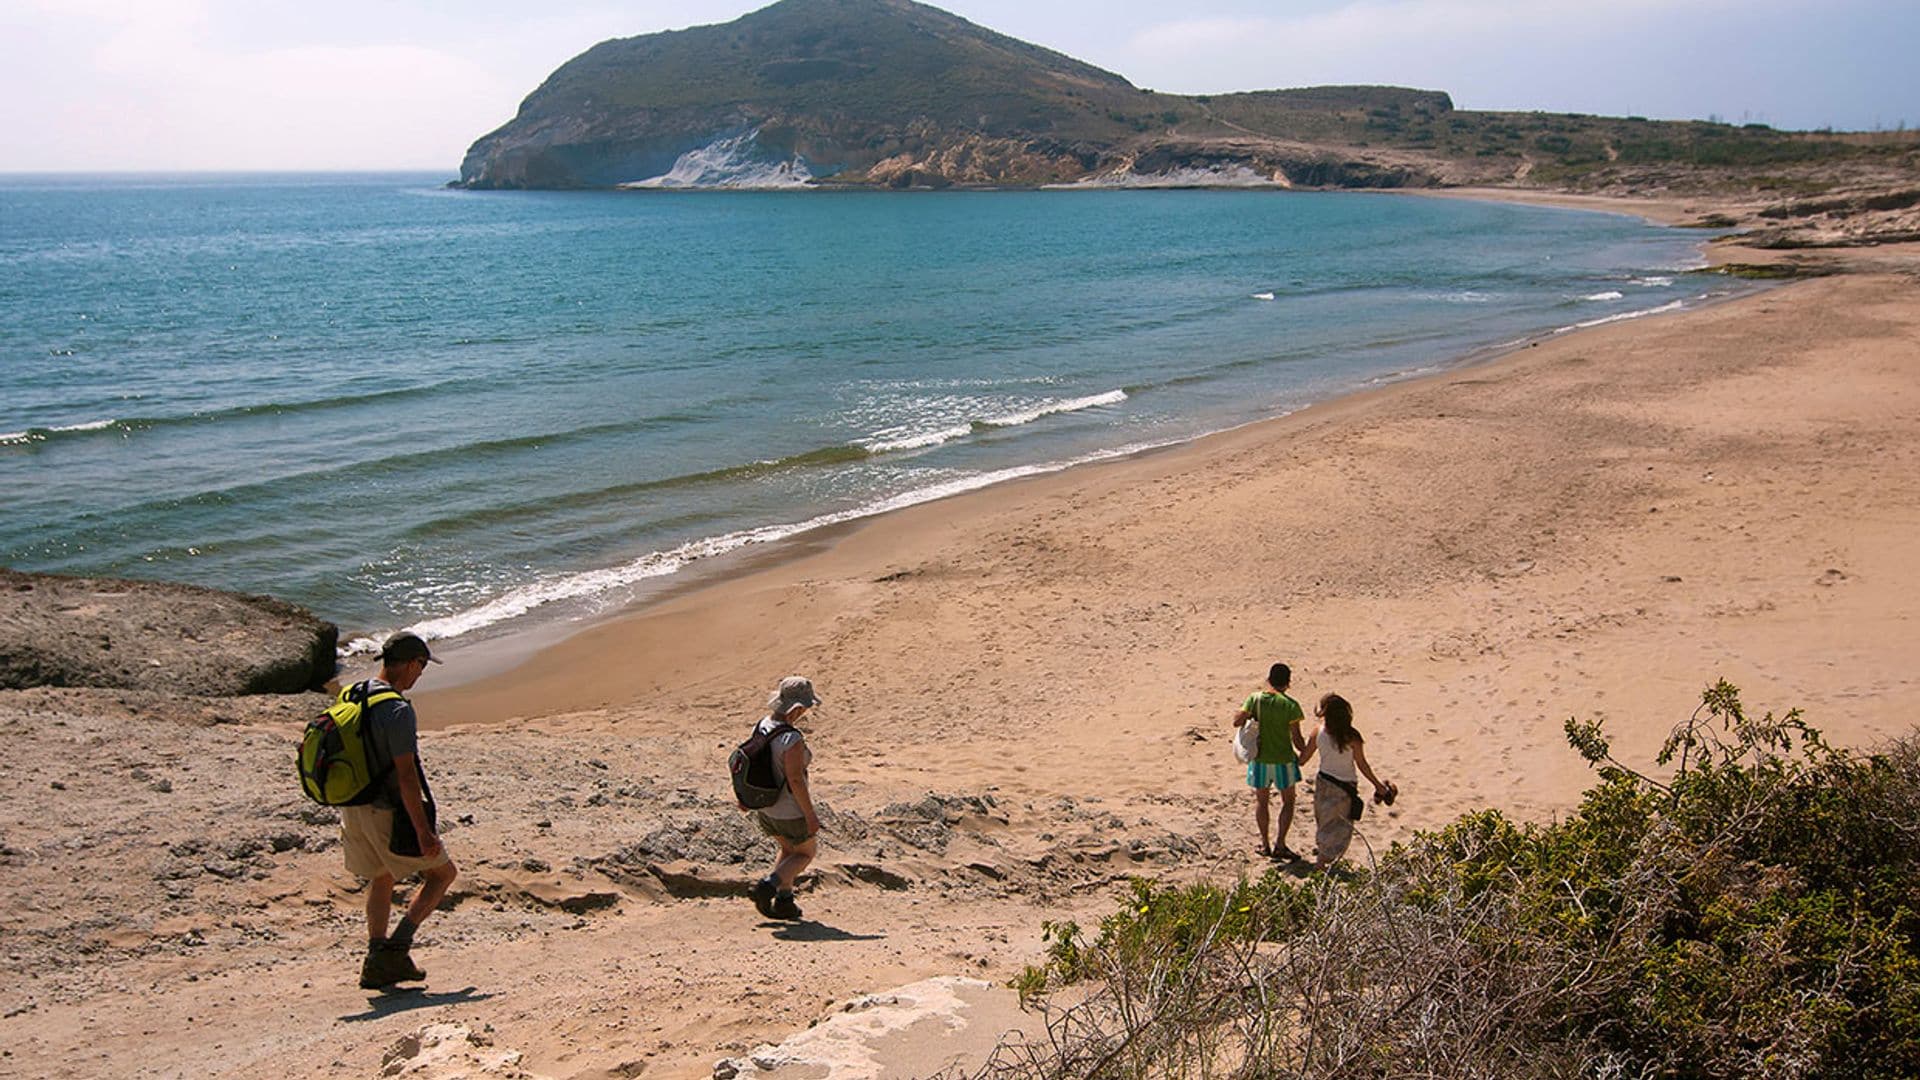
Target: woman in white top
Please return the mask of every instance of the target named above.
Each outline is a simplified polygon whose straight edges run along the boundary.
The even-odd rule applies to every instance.
[[[1372,785],[1374,801],[1391,804],[1398,793],[1394,784],[1377,779],[1366,760],[1363,737],[1354,729],[1351,704],[1337,694],[1328,693],[1320,701],[1314,713],[1321,723],[1307,739],[1308,745],[1300,760],[1303,766],[1318,752],[1321,766],[1315,783],[1316,869],[1325,870],[1344,854],[1351,840],[1353,826],[1363,806],[1358,793],[1358,777],[1363,774]]]
[[[752,885],[749,895],[763,917],[795,921],[802,917],[793,895],[795,880],[817,854],[817,835],[822,827],[812,799],[808,773],[813,754],[801,731],[793,725],[820,700],[808,678],[797,676],[784,677],[768,701],[769,713],[756,728],[757,733],[771,733],[787,727],[771,740],[774,779],[783,787],[776,803],[754,812],[755,823],[762,833],[777,843],[778,851],[773,871]]]

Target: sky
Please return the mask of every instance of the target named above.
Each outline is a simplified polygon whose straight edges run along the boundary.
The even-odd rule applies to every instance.
[[[730,20],[765,4],[757,0],[0,0],[0,171],[429,169],[455,173],[469,143],[512,118],[521,100],[557,66],[600,40]],[[1115,71],[1141,87],[1186,94],[1346,83],[1388,84],[1449,91],[1458,108],[1570,112],[1769,123],[1779,128],[1868,130],[1920,126],[1920,0],[1158,0],[952,0],[938,5],[983,25]]]

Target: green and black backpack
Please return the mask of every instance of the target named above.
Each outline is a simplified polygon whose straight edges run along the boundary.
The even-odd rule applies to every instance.
[[[324,806],[363,805],[377,796],[385,770],[375,774],[375,756],[371,749],[368,715],[372,706],[391,700],[405,700],[403,695],[389,687],[375,691],[368,682],[359,682],[342,689],[335,703],[308,723],[298,754],[297,767],[303,789],[308,796]]]

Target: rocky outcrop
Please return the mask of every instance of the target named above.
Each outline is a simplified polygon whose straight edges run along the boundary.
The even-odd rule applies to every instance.
[[[1123,76],[993,31],[915,0],[780,0],[732,22],[601,42],[559,67],[524,100],[515,118],[471,144],[457,185],[476,189],[865,187],[887,189],[1040,186],[1386,188],[1468,185],[1519,185],[1603,193],[1626,186],[1657,194],[1768,185],[1772,191],[1827,192],[1834,168],[1890,172],[1889,186],[1910,187],[1920,170],[1920,140],[1907,131],[1862,138],[1719,123],[1553,113],[1460,111],[1444,91],[1373,85],[1313,87],[1188,96],[1137,88]],[[1846,243],[1861,243],[1862,230],[1843,224],[1827,231]],[[1814,172],[1807,188],[1794,170]]]
[[[961,186],[1029,186],[1066,181],[1083,176],[1099,159],[1094,153],[1025,140],[988,138],[980,135],[961,135],[942,141],[924,138],[918,148],[893,154],[847,180],[895,189]]]
[[[1371,86],[1264,91],[1214,98],[1163,94],[1136,87],[1122,77],[910,0],[782,0],[731,23],[602,42],[560,67],[524,101],[515,119],[475,141],[462,163],[460,185],[475,189],[868,187],[892,189],[1077,185],[1140,187],[1405,187],[1442,183],[1433,163],[1365,151],[1373,123],[1398,130],[1434,124],[1454,108],[1446,93]],[[1288,132],[1314,132],[1311,146]],[[1352,132],[1330,139],[1327,124]]]
[[[1171,140],[1147,142],[1117,154],[1081,183],[1087,186],[1155,187],[1403,188],[1440,186],[1446,180],[1428,163],[1408,159],[1377,158],[1313,147],[1241,138]]]
[[[0,569],[0,690],[39,687],[94,687],[211,696],[301,692],[321,686],[334,675],[338,628],[297,606],[267,597],[237,594],[184,584],[32,574]]]
[[[515,119],[475,142],[462,163],[461,185],[474,188],[561,188],[683,186],[666,178],[705,172],[697,158],[725,161],[718,186],[755,163],[734,157],[748,136],[762,165],[784,166],[789,174],[887,186],[922,186],[915,177],[937,178],[943,183],[1005,183],[1072,178],[1088,168],[1077,159],[1064,170],[1049,163],[1062,146],[1084,139],[1105,145],[1142,129],[1158,98],[1108,71],[986,29],[946,12],[908,0],[782,0],[732,23],[602,42],[561,66],[524,101]],[[912,158],[869,180],[867,170],[903,154]],[[923,158],[943,155],[956,160],[929,165]]]

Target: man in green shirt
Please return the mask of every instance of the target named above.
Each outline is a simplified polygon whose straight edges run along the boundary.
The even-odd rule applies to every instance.
[[[1231,721],[1236,729],[1251,719],[1258,721],[1258,752],[1248,764],[1247,783],[1255,794],[1255,816],[1260,834],[1260,853],[1265,856],[1294,860],[1300,858],[1286,843],[1295,808],[1296,786],[1302,777],[1298,757],[1306,749],[1301,727],[1303,713],[1297,702],[1286,693],[1291,675],[1288,664],[1274,663],[1267,678],[1268,691],[1250,695]],[[1277,843],[1269,843],[1270,789],[1279,788],[1282,800]]]

